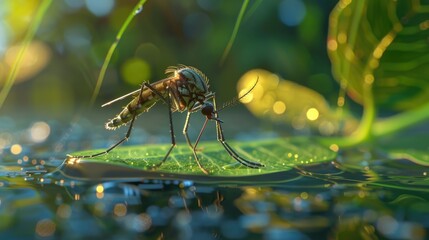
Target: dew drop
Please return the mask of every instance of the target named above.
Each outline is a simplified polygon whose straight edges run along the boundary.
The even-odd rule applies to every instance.
[[[135,11],[135,15],[136,15],[142,12],[143,10],[143,6],[139,6]]]

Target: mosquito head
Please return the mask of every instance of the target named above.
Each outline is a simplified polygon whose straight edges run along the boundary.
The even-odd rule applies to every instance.
[[[215,113],[213,104],[210,102],[204,102],[201,107],[201,113],[207,117],[209,119],[217,121],[223,123],[223,121],[215,117]]]

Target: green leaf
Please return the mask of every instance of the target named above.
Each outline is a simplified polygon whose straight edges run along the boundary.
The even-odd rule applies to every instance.
[[[340,1],[331,13],[328,40],[328,48],[334,76],[342,85],[346,85],[349,95],[358,102],[362,103],[373,96],[376,105],[385,109],[402,110],[413,108],[429,101],[429,45],[427,41],[429,34],[429,5],[428,1],[412,0],[381,0],[377,1],[369,0],[353,0],[349,1]]]
[[[259,161],[266,166],[259,169],[248,168],[235,161],[224,149],[221,144],[216,141],[200,143],[198,155],[203,166],[210,171],[210,175],[206,176],[197,165],[189,148],[186,144],[181,144],[175,147],[166,162],[156,170],[150,169],[162,160],[170,146],[169,144],[136,146],[119,147],[107,154],[99,157],[79,159],[69,157],[61,169],[64,173],[72,177],[91,178],[116,178],[157,176],[162,177],[168,176],[173,178],[179,176],[191,177],[198,176],[203,176],[211,178],[256,176],[287,172],[297,166],[321,163],[333,160],[336,156],[335,152],[321,146],[309,139],[303,138],[288,139],[279,138],[275,139],[245,142],[231,142],[230,145],[242,156],[252,161]],[[83,155],[100,152],[99,150],[72,153],[71,155]],[[281,177],[286,180],[287,173]],[[271,181],[268,176],[263,180]]]

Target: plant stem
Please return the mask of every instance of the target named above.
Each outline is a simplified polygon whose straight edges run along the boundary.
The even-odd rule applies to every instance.
[[[429,103],[427,103],[418,108],[401,113],[395,115],[378,121],[374,125],[373,130],[373,134],[375,137],[379,137],[394,133],[404,129],[418,123],[423,121],[429,119]]]
[[[372,90],[372,82],[370,83],[364,83],[363,90],[363,104],[364,110],[362,118],[359,126],[356,131],[352,133],[352,137],[355,137],[358,142],[362,142],[371,138],[373,133],[372,132],[374,122],[376,118],[376,109],[374,101],[374,98]]]
[[[384,119],[378,120],[373,123],[369,134],[367,138],[364,138],[364,134],[358,134],[342,137],[335,137],[321,138],[320,141],[323,144],[329,146],[332,144],[336,144],[341,147],[350,147],[355,146],[361,143],[371,137],[377,138],[398,132],[414,125],[429,119],[429,102],[417,108],[401,113],[395,115]],[[369,130],[365,124],[363,119],[361,124],[356,132],[357,133],[360,131],[365,132]],[[375,110],[374,113],[367,112],[368,121],[367,119],[369,125],[369,121],[370,115],[374,114],[375,118]]]

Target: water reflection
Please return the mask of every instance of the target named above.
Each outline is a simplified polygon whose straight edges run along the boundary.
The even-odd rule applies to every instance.
[[[132,238],[143,235],[148,238],[183,239],[247,239],[251,238],[276,239],[321,239],[377,239],[381,238],[398,239],[425,239],[429,221],[429,203],[427,193],[395,188],[406,178],[413,187],[417,179],[423,180],[420,167],[405,161],[399,161],[392,163],[379,161],[376,165],[370,164],[357,171],[347,169],[340,163],[307,167],[303,169],[294,169],[303,177],[287,184],[277,184],[270,186],[219,186],[188,181],[168,180],[147,180],[129,183],[119,182],[84,182],[66,178],[58,179],[50,179],[41,174],[48,169],[29,166],[18,169],[13,167],[3,168],[0,191],[0,215],[4,220],[0,226],[2,238],[14,236],[19,233],[25,238],[30,239],[36,236],[42,238],[80,239],[105,237],[110,238],[117,236]],[[393,175],[384,178],[381,173],[388,174],[398,173],[398,164],[409,169],[414,169],[418,176],[412,176],[412,172],[392,182]],[[374,171],[371,175],[367,175],[367,166]]]
[[[63,159],[47,155],[41,144],[27,137],[29,144],[20,144],[21,152],[13,150],[12,145],[23,141],[13,136],[8,138],[1,157],[0,176],[0,239],[101,239],[311,239],[427,239],[429,234],[429,192],[427,188],[427,168],[405,159],[390,159],[383,155],[367,149],[340,152],[340,157],[334,161],[321,164],[298,167],[277,177],[270,182],[263,176],[259,179],[249,179],[240,183],[224,181],[221,186],[215,182],[169,178],[150,178],[121,181],[82,180],[52,173],[55,168],[62,163]],[[48,122],[49,128],[40,121],[29,124],[27,130],[23,131],[28,137],[35,126],[54,132],[54,124]],[[53,144],[48,136],[43,143]],[[43,136],[50,135],[42,131]]]

